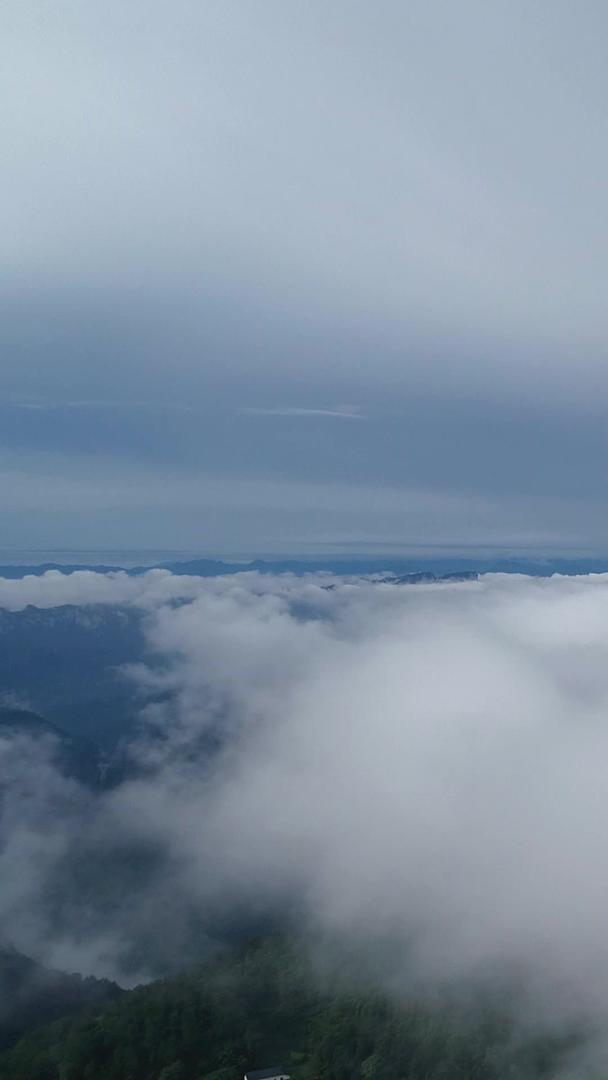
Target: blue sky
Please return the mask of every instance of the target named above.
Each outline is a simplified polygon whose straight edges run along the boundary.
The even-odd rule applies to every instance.
[[[93,4],[7,1],[0,17],[0,99],[3,103],[1,298],[0,486],[4,547],[170,547],[215,552],[362,550],[440,545],[602,551],[608,537],[606,459],[608,219],[605,44],[608,16],[604,3],[421,0],[365,2],[186,0]]]

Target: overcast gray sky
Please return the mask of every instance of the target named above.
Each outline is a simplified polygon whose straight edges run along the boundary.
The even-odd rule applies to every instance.
[[[363,549],[426,544],[601,549],[608,538],[606,459],[608,222],[607,7],[597,0],[398,0],[188,0],[87,3],[82,0],[5,0],[0,11],[0,100],[2,104],[0,488],[4,546],[180,547],[212,552]]]

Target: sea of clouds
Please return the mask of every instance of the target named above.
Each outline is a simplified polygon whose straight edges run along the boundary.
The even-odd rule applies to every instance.
[[[192,917],[235,918],[244,911],[290,912],[304,932],[366,943],[393,940],[407,956],[408,975],[429,984],[513,977],[525,984],[531,1000],[558,1002],[564,1014],[608,1009],[608,575],[540,578],[490,574],[477,581],[406,585],[369,579],[247,574],[205,579],[152,571],[140,577],[82,572],[0,581],[0,606],[15,609],[76,604],[132,605],[143,610],[147,642],[156,663],[133,665],[124,673],[142,692],[142,723],[129,752],[139,768],[112,790],[94,796],[59,775],[40,749],[0,739],[0,779],[4,793],[0,830],[0,920],[4,933],[20,948],[61,967],[126,978],[124,957],[138,940],[139,978],[147,974],[144,940],[162,937],[185,964]],[[93,869],[118,855],[121,871],[101,884]]]

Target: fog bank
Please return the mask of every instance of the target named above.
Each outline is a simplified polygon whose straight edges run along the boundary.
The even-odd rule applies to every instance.
[[[0,604],[116,603],[145,607],[148,643],[159,663],[127,672],[142,691],[142,733],[130,751],[142,771],[109,793],[87,798],[30,754],[17,767],[29,777],[26,815],[17,813],[25,784],[6,745],[0,761],[5,802],[1,821],[0,918],[15,944],[55,963],[105,975],[117,973],[136,939],[144,976],[147,962],[141,943],[162,930],[185,964],[192,913],[205,924],[206,913],[297,911],[304,932],[345,936],[365,944],[389,938],[403,946],[408,978],[434,983],[516,976],[539,1002],[550,1000],[566,1011],[608,1012],[608,937],[605,927],[608,857],[605,810],[608,787],[608,575],[543,579],[491,574],[477,582],[404,585],[366,580],[245,574],[213,579],[179,578],[156,570],[139,578],[89,573],[0,582]],[[50,885],[76,861],[78,867],[120,851],[115,883],[76,874],[64,880],[65,898],[45,907]],[[124,869],[141,850],[155,855],[139,873]]]

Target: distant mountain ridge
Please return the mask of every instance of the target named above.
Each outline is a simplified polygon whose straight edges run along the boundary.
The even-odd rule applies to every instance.
[[[373,556],[369,557],[321,557],[317,559],[256,559],[246,562],[203,558],[154,562],[131,567],[115,564],[62,563],[46,562],[38,564],[0,565],[0,577],[16,580],[29,575],[39,576],[51,570],[66,574],[81,571],[101,573],[122,572],[130,576],[140,576],[152,569],[164,569],[179,575],[210,577],[253,571],[266,574],[326,572],[344,576],[390,573],[403,578],[415,575],[427,575],[426,580],[457,575],[473,575],[483,573],[519,573],[535,576],[546,576],[556,573],[570,575],[608,572],[608,557],[582,558],[551,557],[534,559],[514,557],[489,558],[459,557],[411,557],[403,558]]]

